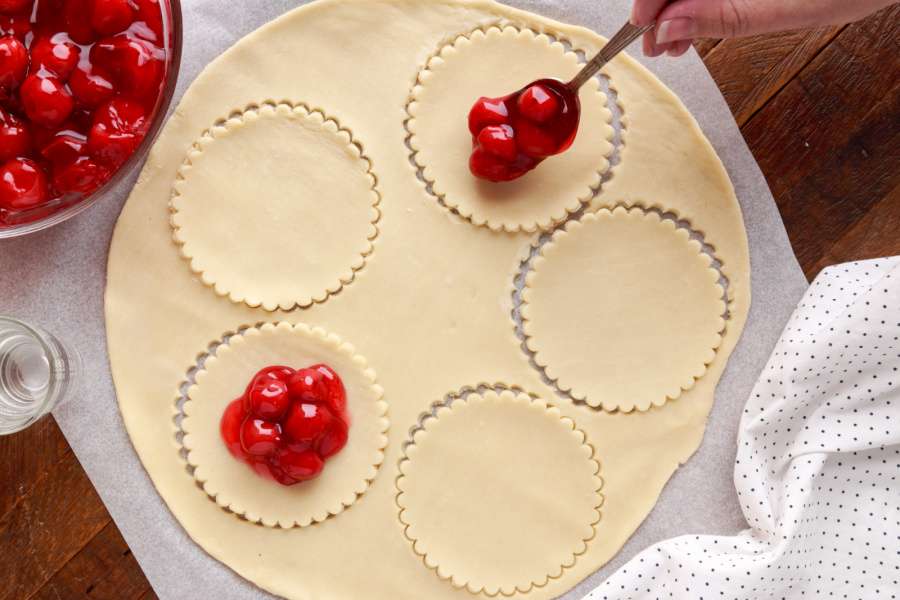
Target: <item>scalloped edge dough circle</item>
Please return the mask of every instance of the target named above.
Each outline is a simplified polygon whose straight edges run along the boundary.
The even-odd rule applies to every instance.
[[[188,464],[194,467],[194,477],[216,504],[255,523],[280,528],[304,527],[340,513],[353,504],[367,489],[376,476],[384,457],[389,424],[382,389],[376,382],[375,373],[351,345],[322,329],[282,322],[276,325],[267,324],[233,336],[208,358],[189,389],[182,424]],[[221,439],[219,427],[222,414],[229,403],[241,395],[248,382],[261,368],[272,365],[284,365],[298,368],[324,362],[336,370],[345,384],[351,421],[348,443],[342,451],[328,460],[321,475],[314,480],[286,487],[262,478],[247,465],[231,456]]]
[[[495,27],[459,36],[433,56],[419,75],[407,109],[410,117],[407,123],[414,160],[435,194],[447,208],[455,210],[476,225],[512,232],[544,230],[563,220],[589,200],[609,168],[614,132],[606,99],[596,79],[587,82],[580,91],[582,117],[578,135],[572,147],[560,156],[552,157],[518,180],[500,184],[486,182],[473,177],[468,168],[472,142],[466,123],[469,110],[479,96],[499,97],[514,92],[532,81],[549,76],[569,80],[580,68],[576,54],[543,34],[508,26],[502,29]],[[484,63],[494,61],[498,68],[485,67]]]
[[[559,230],[541,250],[526,278],[521,312],[528,348],[535,353],[535,361],[562,390],[594,407],[629,412],[635,409],[644,411],[678,397],[704,375],[722,341],[725,309],[724,292],[710,258],[688,232],[653,212],[619,207],[612,211],[605,209],[589,214]]]
[[[407,447],[397,480],[399,516],[405,535],[427,566],[456,587],[488,595],[525,593],[561,576],[564,569],[572,566],[595,534],[603,499],[599,464],[583,432],[568,418],[542,400],[507,390],[474,393],[446,404],[425,419]]]
[[[264,103],[247,109],[212,127],[193,145],[176,178],[171,202],[173,237],[196,274],[218,294],[254,308],[261,306],[266,310],[304,308],[323,301],[349,283],[366,262],[378,232],[380,198],[369,159],[363,155],[360,144],[330,116],[302,105]]]

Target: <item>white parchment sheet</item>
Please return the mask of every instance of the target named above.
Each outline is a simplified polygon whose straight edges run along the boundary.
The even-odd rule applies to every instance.
[[[37,322],[77,347],[84,359],[86,380],[79,397],[55,411],[59,423],[158,595],[164,599],[241,599],[270,597],[208,556],[190,540],[161,501],[133,450],[118,413],[106,352],[103,307],[107,250],[115,220],[131,186],[127,181],[115,197],[56,228],[24,238],[0,242],[0,312]],[[752,265],[753,304],[747,327],[719,385],[703,445],[691,461],[674,475],[653,512],[614,560],[565,597],[578,599],[638,551],[661,540],[687,533],[732,534],[745,527],[732,482],[738,424],[745,401],[807,283],[795,259],[771,194],[721,95],[699,58],[693,53],[682,59],[640,59],[680,96],[696,118],[722,158],[735,185],[748,230]],[[175,102],[207,63],[244,35],[303,2],[287,0],[248,0],[239,3],[216,0],[184,0],[184,57]],[[609,36],[628,19],[630,0],[515,0],[508,3],[563,21],[580,24]]]

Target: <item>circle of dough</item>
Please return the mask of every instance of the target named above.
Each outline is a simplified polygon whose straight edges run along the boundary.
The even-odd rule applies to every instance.
[[[643,411],[676,398],[704,374],[719,345],[724,327],[724,290],[718,282],[719,275],[697,241],[691,239],[688,231],[654,213],[620,207],[611,212],[605,209],[568,224],[543,247],[527,277],[523,295],[522,315],[528,348],[535,353],[535,361],[564,392],[595,407],[628,412],[636,408]]]
[[[578,135],[572,147],[561,155],[549,158],[531,172],[513,182],[493,183],[475,178],[469,171],[469,156],[472,150],[472,137],[466,125],[468,112],[479,96],[498,97],[507,95],[538,79],[552,77],[568,81],[580,68],[577,55],[547,36],[524,29],[491,27],[458,37],[439,51],[419,74],[408,109],[410,117],[407,125],[414,159],[433,192],[447,206],[477,225],[485,225],[494,230],[527,231],[546,229],[559,222],[589,199],[609,166],[613,135],[610,110],[595,78],[588,82],[580,90],[582,115]]]
[[[428,567],[457,587],[488,595],[524,593],[561,575],[564,568],[572,566],[594,536],[602,503],[600,467],[583,433],[556,409],[527,395],[508,391],[472,394],[442,407],[415,432],[401,464],[397,500],[405,535]]]
[[[383,392],[363,357],[355,354],[353,347],[321,329],[283,323],[267,324],[234,336],[208,358],[189,389],[182,422],[183,442],[189,464],[194,467],[194,478],[217,504],[251,521],[270,527],[303,527],[340,513],[365,492],[381,465],[387,440],[387,405],[382,399]],[[343,450],[328,460],[321,475],[316,479],[291,486],[284,486],[260,477],[248,465],[230,455],[220,436],[221,417],[229,403],[240,396],[255,373],[267,366],[279,364],[300,368],[318,363],[328,364],[340,375],[347,391],[348,409],[351,421],[348,441]]]
[[[171,206],[174,237],[193,270],[222,297],[271,311],[309,306],[326,298],[351,282],[371,254],[377,231],[379,197],[369,162],[349,132],[319,111],[282,103],[250,108],[213,127],[194,144],[176,179]]]

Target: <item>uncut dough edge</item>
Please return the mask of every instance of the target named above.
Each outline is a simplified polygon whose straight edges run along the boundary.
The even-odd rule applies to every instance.
[[[706,376],[678,400],[641,414],[606,414],[557,400],[526,361],[510,321],[512,273],[534,236],[491,233],[452,216],[424,191],[408,161],[402,121],[409,90],[422,62],[450,36],[505,18],[566,37],[590,52],[603,42],[592,32],[486,1],[417,3],[410,0],[370,0],[364,3],[323,0],[291,12],[244,38],[205,69],[190,88],[154,148],[117,225],[110,250],[106,308],[110,359],[123,419],[142,462],[167,505],[192,538],[210,554],[265,590],[292,598],[464,598],[472,595],[452,587],[424,567],[403,536],[394,501],[394,480],[402,442],[420,414],[447,392],[482,382],[507,382],[541,395],[574,420],[597,449],[606,500],[597,533],[588,550],[562,577],[526,595],[540,599],[560,596],[611,558],[652,509],[665,482],[699,445],[718,380],[743,328],[749,306],[749,255],[740,209],[723,167],[694,120],[675,96],[634,60],[623,56],[607,67],[629,123],[622,162],[597,203],[660,203],[689,219],[715,248],[729,279],[732,317],[721,347]],[[191,143],[217,119],[250,102],[270,99],[300,100],[336,116],[363,145],[378,177],[384,213],[371,262],[351,285],[321,306],[291,313],[264,313],[220,299],[193,276],[171,241],[167,209],[173,177]],[[196,487],[177,453],[172,420],[177,389],[189,368],[210,342],[245,324],[283,319],[321,326],[353,344],[374,368],[385,391],[391,423],[385,461],[370,489],[347,511],[312,528],[284,531],[254,527],[221,510]],[[371,78],[335,79],[333,74],[374,71],[395,84],[374,95],[365,87]],[[675,130],[666,154],[650,141]],[[279,56],[320,56],[318,61],[279,60]],[[667,177],[640,177],[649,164]],[[692,157],[687,166],[670,160],[682,151]],[[684,195],[673,198],[669,178],[675,179]],[[290,557],[303,554],[303,564],[293,564]],[[420,374],[415,382],[407,381],[409,372]],[[390,22],[390,36],[380,27]]]

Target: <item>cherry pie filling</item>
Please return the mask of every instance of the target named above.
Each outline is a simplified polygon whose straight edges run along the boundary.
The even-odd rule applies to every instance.
[[[495,182],[505,182],[519,178],[536,167],[546,158],[566,151],[576,138],[580,117],[579,97],[563,82],[552,79],[544,79],[530,84],[518,92],[499,98],[482,97],[473,106],[468,117],[469,130],[473,138],[473,149],[469,164],[471,173],[479,178]]]
[[[106,183],[137,149],[146,135],[159,104],[168,68],[167,42],[164,38],[163,13],[158,0],[0,0],[0,228],[39,220],[86,197]]]
[[[284,485],[289,486],[319,477],[327,460],[342,450],[347,443],[349,430],[349,419],[346,403],[346,392],[341,379],[335,371],[326,365],[319,364],[298,370],[282,366],[272,366],[263,369],[254,376],[242,396],[229,404],[223,415],[220,426],[221,435],[228,449],[234,457],[246,463],[260,475]]]

